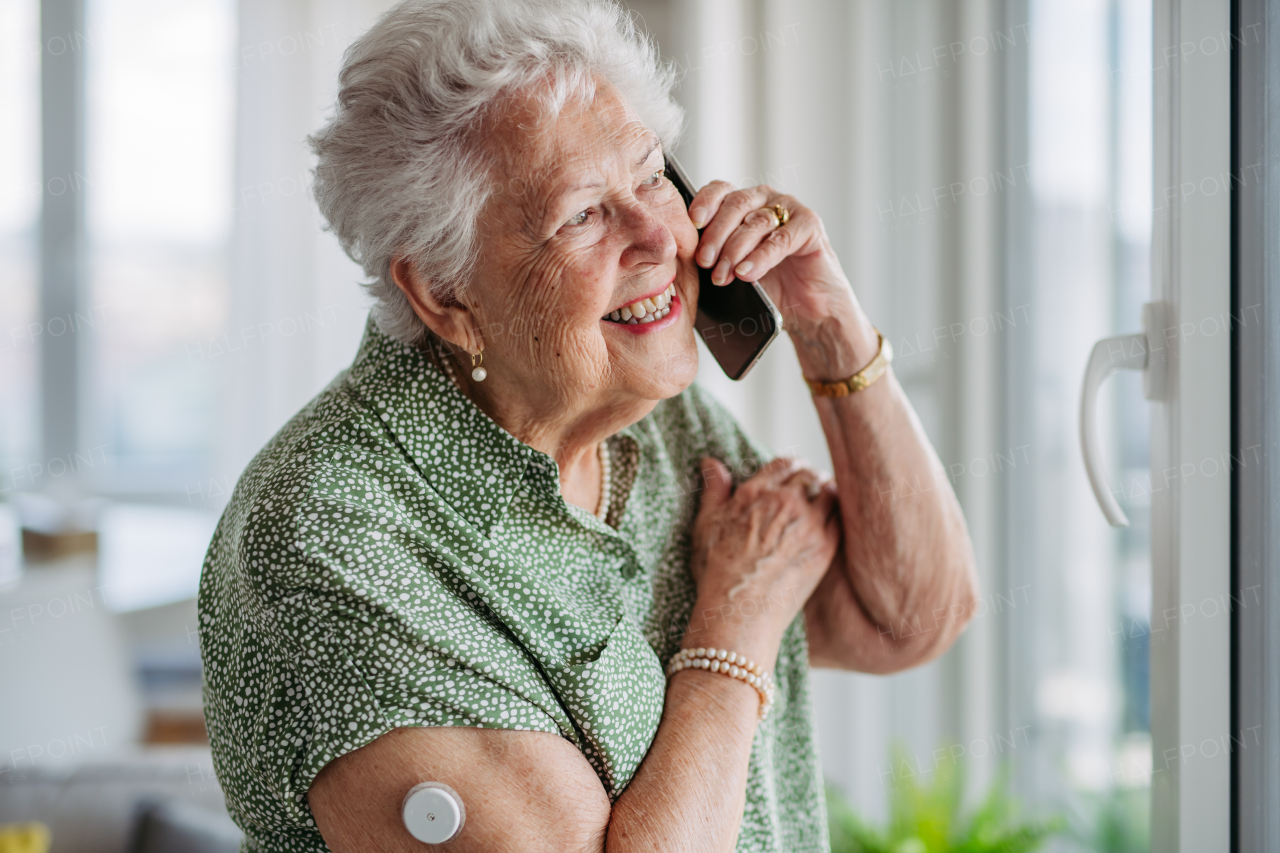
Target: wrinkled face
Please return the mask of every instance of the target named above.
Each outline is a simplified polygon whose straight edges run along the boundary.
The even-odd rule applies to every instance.
[[[470,307],[485,345],[485,366],[499,386],[559,412],[618,406],[632,408],[678,394],[692,382],[698,365],[693,326],[699,279],[692,255],[699,237],[674,186],[663,176],[664,158],[659,142],[613,88],[602,81],[591,104],[569,104],[557,119],[545,119],[531,104],[513,104],[486,141],[499,153],[495,179],[502,182],[481,217],[481,259],[475,276],[460,298]]]

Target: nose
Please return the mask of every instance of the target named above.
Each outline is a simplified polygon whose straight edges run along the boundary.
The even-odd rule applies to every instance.
[[[628,242],[622,254],[621,262],[623,266],[660,265],[668,263],[675,256],[677,247],[675,239],[670,228],[654,211],[642,203],[636,201],[629,205],[624,218],[624,229]]]

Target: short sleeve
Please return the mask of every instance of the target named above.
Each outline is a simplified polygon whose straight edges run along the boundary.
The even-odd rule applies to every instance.
[[[403,622],[374,606],[344,612],[333,596],[310,591],[280,602],[292,622],[284,634],[298,641],[298,655],[275,666],[268,683],[274,687],[264,701],[253,734],[253,749],[266,760],[264,767],[299,822],[309,825],[310,813],[303,803],[311,784],[326,764],[367,744],[396,727],[460,726],[560,732],[558,724],[542,708],[504,682],[504,675],[526,666],[515,649],[495,656],[510,661],[509,668],[493,667],[486,674],[453,653],[456,647],[510,644],[479,618],[434,621],[437,631],[429,632]]]
[[[424,510],[418,518],[385,484],[354,472],[318,469],[307,471],[296,499],[259,501],[241,535],[235,567],[239,592],[235,606],[205,606],[220,624],[204,624],[204,642],[218,662],[207,674],[206,704],[216,706],[209,718],[214,748],[232,763],[252,768],[251,793],[229,785],[228,796],[249,803],[264,794],[284,809],[293,827],[269,826],[272,831],[314,826],[306,799],[307,790],[324,765],[399,726],[469,726],[562,733],[571,726],[532,661],[482,604],[438,529],[460,524],[444,507]],[[219,637],[234,638],[244,655],[223,655],[213,650]],[[360,493],[360,501],[345,500],[346,490]]]

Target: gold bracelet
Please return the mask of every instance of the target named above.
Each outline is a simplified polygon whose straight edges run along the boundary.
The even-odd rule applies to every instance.
[[[771,674],[753,662],[733,652],[723,649],[698,647],[683,649],[672,657],[667,667],[667,678],[684,669],[701,669],[726,675],[744,682],[755,688],[760,697],[759,720],[764,721],[773,705],[775,687]]]
[[[876,329],[878,340],[878,351],[874,359],[860,371],[845,379],[836,381],[824,381],[805,379],[813,395],[821,397],[843,397],[865,389],[877,381],[887,370],[893,358],[892,344]]]

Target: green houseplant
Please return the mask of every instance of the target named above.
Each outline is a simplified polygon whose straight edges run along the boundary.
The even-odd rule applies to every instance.
[[[890,822],[886,828],[875,828],[858,816],[836,789],[828,788],[828,806],[832,853],[1025,853],[1038,849],[1051,837],[1066,830],[1065,821],[1057,817],[1041,820],[1018,819],[1016,802],[1008,792],[1008,768],[1003,768],[979,806],[968,815],[962,812],[963,778],[962,766],[954,762],[942,762],[933,773],[931,782],[913,774],[896,779],[890,795]],[[894,747],[894,767],[908,766],[905,749],[898,745]]]
[[[1083,846],[1098,853],[1146,853],[1149,849],[1150,791],[1149,787],[1122,787],[1100,793],[1080,795],[1074,804],[1072,836]]]

